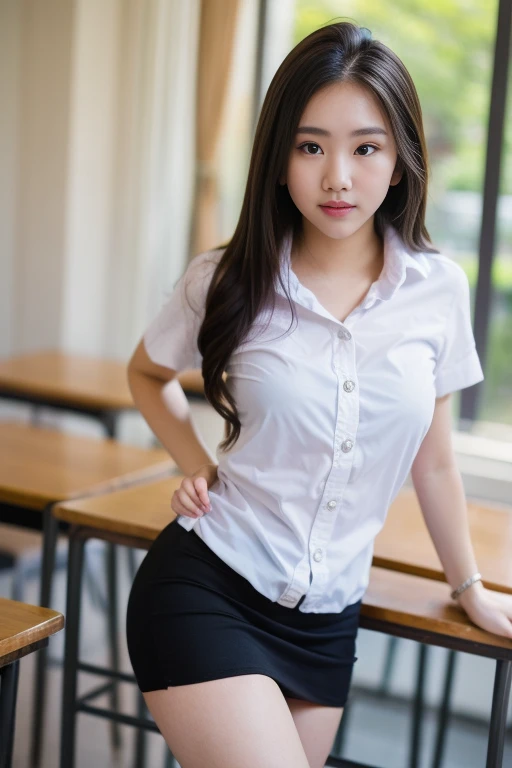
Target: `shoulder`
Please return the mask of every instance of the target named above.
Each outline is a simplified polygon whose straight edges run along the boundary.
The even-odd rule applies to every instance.
[[[451,258],[441,253],[429,253],[425,255],[428,260],[430,269],[429,274],[431,281],[442,285],[453,294],[465,293],[468,289],[468,279],[466,274],[461,265]]]
[[[187,266],[183,276],[188,284],[195,284],[211,278],[226,248],[218,248],[218,249],[206,251],[197,255],[191,260]]]
[[[182,284],[182,288],[190,304],[195,311],[199,312],[204,306],[208,289],[216,269],[225,250],[225,247],[201,253],[194,257],[189,263],[179,282]]]

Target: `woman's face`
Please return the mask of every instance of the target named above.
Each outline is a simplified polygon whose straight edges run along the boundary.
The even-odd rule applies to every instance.
[[[371,218],[384,200],[390,186],[399,183],[402,174],[396,171],[397,151],[389,122],[372,93],[361,86],[345,82],[327,86],[312,97],[302,115],[289,157],[286,176],[280,181],[287,184],[292,199],[306,221],[323,234],[335,239],[344,239],[358,230]],[[344,202],[353,206],[340,215],[340,208],[328,207],[334,202]]]

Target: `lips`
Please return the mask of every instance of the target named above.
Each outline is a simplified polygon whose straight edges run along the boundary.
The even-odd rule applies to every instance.
[[[329,201],[328,203],[320,205],[322,206],[320,207],[337,208],[351,208],[355,207],[354,205],[343,202]]]
[[[345,202],[340,204],[329,204],[321,205],[320,207],[323,213],[329,217],[340,218],[347,216],[354,210],[355,210],[355,206],[347,205]]]

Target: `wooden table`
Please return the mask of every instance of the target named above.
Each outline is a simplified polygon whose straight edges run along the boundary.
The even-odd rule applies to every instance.
[[[64,625],[64,617],[58,612],[36,606],[0,598],[0,673],[1,681],[0,704],[0,768],[9,768],[12,761],[15,721],[15,712],[20,658],[47,645],[49,637],[62,629]]]
[[[503,735],[512,665],[512,641],[488,633],[473,625],[461,609],[449,599],[449,587],[438,579],[426,579],[390,570],[373,567],[370,584],[364,599],[361,615],[361,627],[447,648],[453,648],[495,659],[497,663],[487,767],[502,765]],[[106,717],[106,711],[90,705],[94,691],[81,700],[77,696],[77,671],[81,668],[91,672],[91,667],[80,663],[78,657],[77,632],[79,621],[83,544],[89,538],[101,538],[132,546],[147,547],[175,517],[169,506],[169,499],[181,483],[182,477],[177,476],[139,487],[121,490],[101,497],[75,500],[56,505],[53,511],[54,515],[72,525],[67,601],[68,629],[66,644],[61,753],[61,767],[68,768],[73,765],[75,729],[75,714],[79,711]],[[121,722],[142,727],[141,719],[121,714]],[[347,766],[347,761],[331,760],[328,764]],[[109,672],[96,670],[100,675]]]
[[[375,544],[373,565],[438,580],[445,581],[444,572],[425,524],[416,494],[412,489],[404,488],[391,506],[385,526],[376,539]],[[489,505],[468,500],[468,514],[471,537],[479,569],[482,573],[485,586],[496,591],[512,594],[512,511],[497,505]]]
[[[18,423],[0,423],[0,521],[43,531],[43,545],[40,602],[41,606],[50,607],[52,578],[59,525],[51,513],[52,505],[58,501],[97,495],[116,488],[149,481],[157,477],[168,476],[176,467],[164,450],[148,450],[107,440],[81,437]],[[45,684],[46,652],[42,650],[37,659],[36,685],[37,695],[34,720],[33,765],[37,765],[40,754],[42,711]],[[111,605],[116,603],[116,572],[114,548],[108,550],[108,580]],[[117,647],[117,628],[116,615],[109,610],[109,629],[112,650]]]
[[[384,527],[375,542],[373,565],[434,580],[445,581],[445,575],[424,521],[415,491],[410,488],[403,488],[391,507]],[[471,537],[477,562],[486,587],[497,592],[512,594],[512,510],[496,504],[489,505],[468,500],[468,517]],[[437,732],[432,768],[440,768],[443,757],[450,714],[450,703],[456,664],[456,653],[452,650],[448,655],[441,706],[438,713]],[[424,686],[428,662],[427,646],[421,645],[419,651],[416,698],[416,716],[412,725],[410,760],[410,768],[418,766],[421,735],[421,715],[423,708]],[[386,690],[396,652],[396,641],[392,640],[389,644],[382,689]]]
[[[8,399],[80,413],[93,417],[102,423],[108,436],[115,437],[118,415],[135,408],[127,381],[127,366],[126,362],[54,351],[42,351],[10,357],[0,361],[0,397]],[[185,371],[178,376],[188,397],[204,399],[201,371]]]

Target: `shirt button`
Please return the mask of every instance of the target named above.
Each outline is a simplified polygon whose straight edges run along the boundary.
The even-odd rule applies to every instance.
[[[348,380],[344,382],[343,387],[346,392],[351,392],[355,389],[355,384],[352,380]]]
[[[338,333],[338,337],[345,340],[350,340],[352,337],[351,333],[347,330],[345,329],[341,329]]]
[[[332,510],[336,508],[337,503],[336,500],[330,500],[327,505],[328,509]]]
[[[313,560],[314,558],[315,562],[320,562],[323,558],[324,554],[322,550],[323,549],[316,549],[313,555]]]
[[[351,451],[353,447],[353,441],[348,439],[343,442],[341,446],[343,453],[347,453]]]

